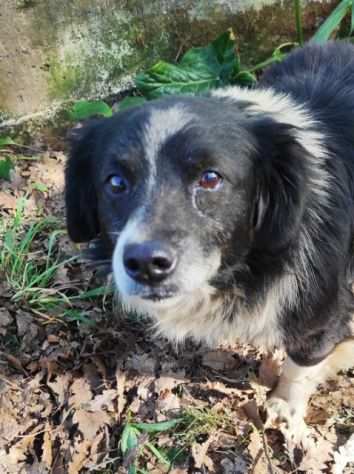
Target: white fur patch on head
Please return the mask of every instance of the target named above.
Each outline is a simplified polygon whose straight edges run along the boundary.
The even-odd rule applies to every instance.
[[[129,276],[125,270],[123,260],[124,247],[131,242],[137,243],[145,239],[141,228],[141,223],[143,216],[144,209],[140,208],[138,212],[133,215],[119,236],[114,250],[112,262],[114,281],[121,295],[129,294],[133,292],[136,284]]]
[[[299,144],[309,153],[308,159],[313,161],[313,174],[311,179],[312,191],[322,198],[322,200],[327,200],[330,177],[324,166],[327,155],[327,151],[323,144],[324,140],[323,134],[316,130],[316,122],[303,104],[297,104],[289,95],[276,92],[269,88],[251,89],[244,89],[237,86],[233,86],[217,90],[211,94],[214,96],[229,99],[236,102],[244,102],[248,103],[246,109],[247,113],[253,116],[262,115],[266,114],[279,123],[284,123],[295,127],[295,135]]]
[[[149,119],[144,132],[144,145],[146,156],[150,167],[149,178],[150,188],[155,181],[156,173],[156,159],[161,148],[166,141],[171,137],[188,125],[194,116],[181,105],[175,105],[166,109],[153,109],[150,114]]]

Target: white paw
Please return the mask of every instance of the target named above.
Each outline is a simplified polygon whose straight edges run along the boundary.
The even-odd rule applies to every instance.
[[[284,436],[289,447],[295,447],[300,446],[305,449],[308,444],[310,437],[310,431],[305,422],[304,421],[302,414],[297,413],[295,409],[292,409],[288,402],[280,398],[273,396],[271,396],[266,403],[267,417],[265,428],[274,428],[280,430]]]

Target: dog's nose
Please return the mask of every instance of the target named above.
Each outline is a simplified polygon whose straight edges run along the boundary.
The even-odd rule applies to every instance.
[[[129,244],[124,248],[123,260],[125,268],[130,277],[141,283],[153,285],[161,282],[171,274],[175,268],[177,259],[167,245],[159,241],[148,241],[137,244]]]

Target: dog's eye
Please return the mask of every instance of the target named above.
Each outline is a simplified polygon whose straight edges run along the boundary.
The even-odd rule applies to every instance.
[[[223,180],[222,176],[218,173],[212,170],[208,170],[204,172],[203,173],[200,178],[198,183],[199,187],[204,188],[202,189],[216,190],[221,184]]]
[[[128,184],[127,180],[123,177],[119,175],[113,175],[109,177],[107,181],[110,188],[110,191],[114,193],[122,193],[128,190]]]

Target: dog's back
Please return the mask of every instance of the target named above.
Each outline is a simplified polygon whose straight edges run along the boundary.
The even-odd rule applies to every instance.
[[[348,146],[348,153],[344,154],[345,158],[354,161],[354,58],[354,46],[345,42],[329,42],[323,45],[310,43],[291,54],[282,62],[266,70],[261,79],[259,87],[264,89],[270,87],[277,92],[288,94],[299,104],[304,104],[311,114],[321,125],[329,137],[327,145],[331,148],[336,145],[336,138],[340,138],[340,146]]]

